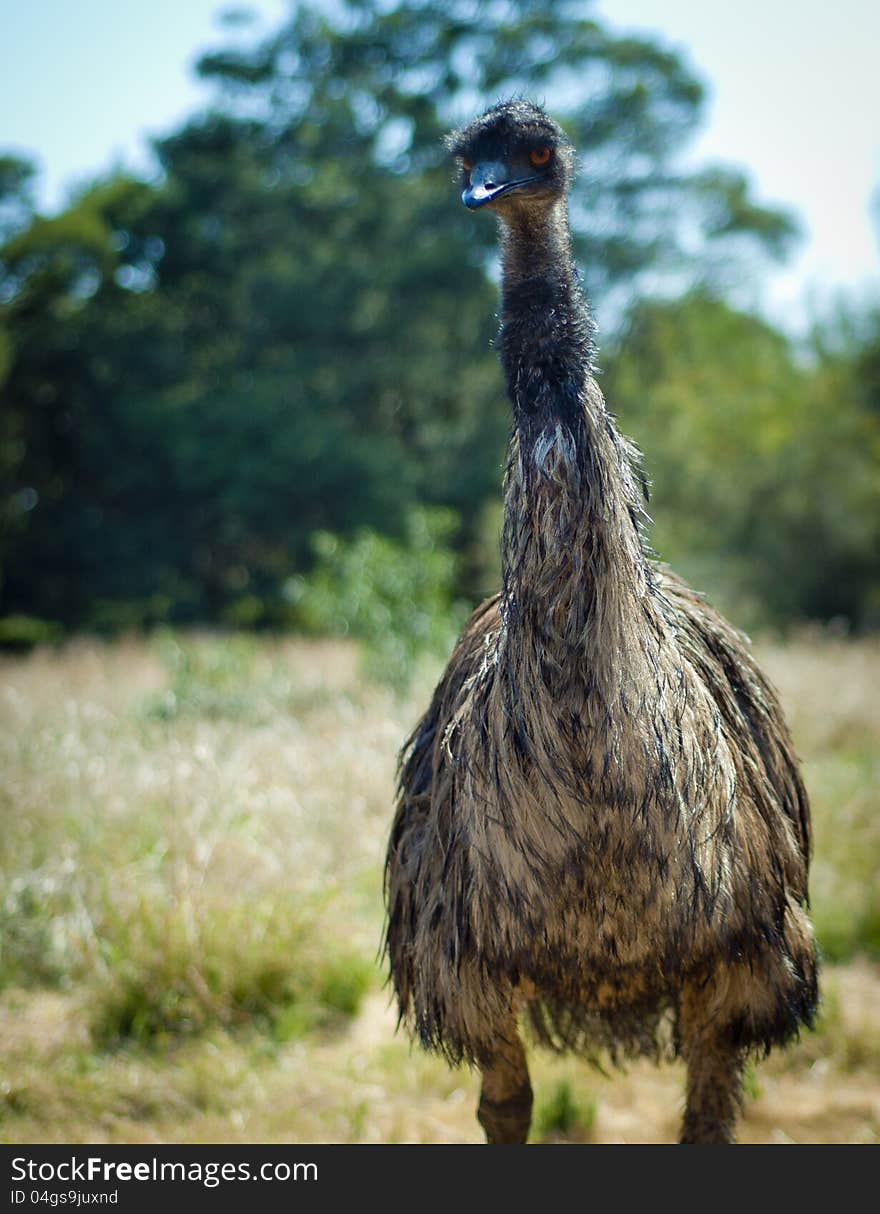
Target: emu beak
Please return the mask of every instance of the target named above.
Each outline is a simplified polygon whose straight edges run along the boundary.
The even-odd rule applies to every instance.
[[[477,209],[505,193],[535,179],[531,177],[510,179],[508,167],[501,161],[480,162],[470,171],[468,185],[462,193],[462,202],[470,209]]]

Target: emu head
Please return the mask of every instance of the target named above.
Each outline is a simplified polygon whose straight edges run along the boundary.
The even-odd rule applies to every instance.
[[[517,213],[543,211],[565,196],[574,175],[575,159],[574,149],[559,125],[534,103],[515,100],[497,104],[467,125],[452,133],[448,139],[449,149],[459,162],[462,173],[462,202],[471,209],[489,207],[504,221]]]

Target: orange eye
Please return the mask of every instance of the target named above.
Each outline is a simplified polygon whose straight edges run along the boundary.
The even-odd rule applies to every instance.
[[[548,164],[551,158],[551,149],[545,146],[534,149],[530,152],[530,161],[536,167],[542,167]]]
[[[474,166],[473,161],[467,158],[462,158],[462,167],[466,172],[470,172]]]

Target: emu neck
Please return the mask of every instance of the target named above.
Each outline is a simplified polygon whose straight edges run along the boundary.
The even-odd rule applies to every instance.
[[[509,653],[529,653],[537,660],[543,684],[562,695],[574,680],[611,709],[628,686],[641,683],[644,666],[644,609],[650,579],[638,525],[640,507],[628,445],[618,435],[593,375],[593,326],[577,281],[564,205],[560,204],[540,221],[514,218],[503,227],[502,324],[499,347],[515,420],[506,480],[503,552],[503,603]]]
[[[537,218],[527,211],[513,212],[502,221],[501,228],[503,274],[502,291],[502,322],[508,314],[520,311],[522,289],[532,283],[552,284],[560,302],[577,305],[585,312],[585,307],[577,286],[577,276],[573,260],[570,232],[565,204],[560,202],[543,216]]]

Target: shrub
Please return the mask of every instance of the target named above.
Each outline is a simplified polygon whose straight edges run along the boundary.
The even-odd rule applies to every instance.
[[[316,566],[309,576],[289,579],[286,592],[293,606],[295,623],[309,633],[359,637],[365,642],[368,674],[395,687],[407,685],[421,654],[446,654],[454,641],[465,614],[465,606],[453,600],[458,561],[448,545],[457,523],[455,513],[444,510],[417,510],[408,519],[406,539],[401,543],[373,530],[362,529],[349,541],[325,532],[315,536]]]
[[[63,628],[55,622],[24,615],[12,615],[0,619],[0,650],[11,652],[26,652],[40,645],[58,644],[63,634]]]
[[[318,909],[269,901],[192,906],[184,900],[167,906],[142,900],[112,923],[102,943],[105,976],[93,989],[90,999],[90,1021],[95,1044],[106,1047],[129,1039],[148,1045],[221,1027],[229,1030],[254,1024],[285,1039],[355,1014],[371,979],[371,968],[363,959],[321,932]]]

